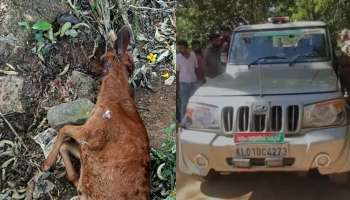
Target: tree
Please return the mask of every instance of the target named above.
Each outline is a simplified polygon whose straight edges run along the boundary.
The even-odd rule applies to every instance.
[[[188,1],[179,1],[177,12],[177,38],[186,39],[190,40],[195,39],[205,42],[209,33],[217,31],[223,26],[230,26],[232,29],[240,24],[253,24],[266,22],[268,17],[273,16],[289,16],[294,21],[308,20],[315,21],[325,21],[329,26],[333,36],[342,29],[350,26],[350,1],[346,0],[273,0],[234,0],[230,1],[218,0],[190,0]]]

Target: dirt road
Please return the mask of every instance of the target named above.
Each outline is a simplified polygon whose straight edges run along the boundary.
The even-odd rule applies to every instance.
[[[335,185],[330,182],[327,176],[322,176],[315,172],[311,172],[305,176],[299,176],[294,173],[247,173],[216,176],[213,180],[206,182],[201,182],[190,176],[177,172],[177,200],[217,200],[221,199],[240,200],[350,200],[350,184],[342,186]]]

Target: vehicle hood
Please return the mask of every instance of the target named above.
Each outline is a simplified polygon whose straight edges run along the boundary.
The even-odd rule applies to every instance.
[[[196,91],[195,95],[202,96],[231,95],[266,95],[307,93],[330,92],[337,91],[338,87],[336,74],[331,66],[330,62],[311,62],[309,63],[297,63],[291,66],[288,64],[272,64],[252,65],[249,69],[247,65],[228,65],[225,73],[213,79],[207,79],[206,83]]]

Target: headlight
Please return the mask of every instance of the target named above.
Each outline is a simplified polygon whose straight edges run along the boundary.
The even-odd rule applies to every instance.
[[[190,103],[188,103],[185,116],[182,123],[183,124],[185,128],[194,129],[218,129],[219,127],[219,116],[218,109],[217,107],[204,104]]]
[[[345,100],[346,99],[335,99],[337,100],[332,100],[318,103],[305,106],[304,109],[303,124],[303,128],[312,128],[328,126],[335,126],[344,125],[346,124],[347,112],[347,104]]]

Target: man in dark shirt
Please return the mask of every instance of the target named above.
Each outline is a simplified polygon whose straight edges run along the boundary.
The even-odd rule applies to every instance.
[[[194,52],[196,56],[198,64],[198,68],[196,68],[197,83],[198,84],[197,87],[199,87],[203,84],[205,83],[204,65],[204,57],[200,42],[197,40],[193,40],[191,44],[192,45],[192,49]]]
[[[213,78],[225,72],[225,66],[220,57],[221,55],[221,50],[222,42],[219,34],[210,34],[209,37],[209,44],[205,52],[204,56],[205,68],[204,67],[205,75],[206,77]]]
[[[226,65],[228,58],[228,54],[231,40],[231,36],[232,32],[230,28],[228,27],[224,27],[222,28],[221,45],[221,59]]]

